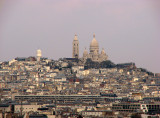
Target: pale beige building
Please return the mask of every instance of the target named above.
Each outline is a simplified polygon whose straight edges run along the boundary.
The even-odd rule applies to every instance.
[[[100,54],[99,51],[99,45],[95,37],[95,33],[93,36],[93,40],[91,41],[90,48],[90,52],[88,53],[89,52],[85,49],[83,53],[83,57],[82,58],[84,61],[89,58],[93,61],[102,62],[102,61],[106,61],[108,58],[108,57],[104,49],[102,47],[102,50]]]
[[[77,36],[78,35],[75,35],[72,45],[73,49],[72,56],[72,58],[79,58],[79,42]]]
[[[42,53],[40,49],[38,49],[37,52],[37,61],[41,61],[40,60],[42,56]]]
[[[83,57],[81,58],[85,63],[86,59],[90,58],[92,61],[100,62],[105,61],[109,58],[108,57],[104,49],[102,47],[101,53],[99,53],[99,45],[95,37],[95,33],[93,36],[93,39],[90,44],[90,50],[89,54],[86,48],[85,49],[83,53]],[[72,56],[72,58],[79,58],[79,42],[77,36],[78,35],[75,35],[72,45],[73,49]]]

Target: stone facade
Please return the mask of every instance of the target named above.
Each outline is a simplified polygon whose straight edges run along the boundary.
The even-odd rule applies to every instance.
[[[81,58],[85,61],[87,61],[85,60],[89,58],[93,61],[100,62],[105,61],[109,58],[108,57],[106,53],[102,47],[102,50],[100,54],[99,51],[99,45],[96,39],[95,38],[95,34],[93,35],[93,39],[90,45],[90,52],[89,54],[87,50],[86,49],[86,47],[83,53],[83,57]]]
[[[95,33],[93,36],[93,40],[91,42],[90,46],[90,50],[89,54],[86,48],[85,49],[83,53],[83,57],[81,58],[85,63],[86,59],[90,58],[88,59],[91,59],[93,61],[100,62],[105,61],[109,58],[108,57],[104,49],[102,47],[102,50],[100,54],[99,51],[99,45],[96,39],[95,38]],[[73,45],[72,43],[73,47],[72,58],[79,58],[79,42],[76,34],[73,41]]]
[[[75,35],[72,45],[73,49],[72,56],[72,58],[79,58],[79,42],[77,38],[77,35]]]

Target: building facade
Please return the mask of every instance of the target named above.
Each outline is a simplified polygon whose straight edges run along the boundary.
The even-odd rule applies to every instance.
[[[100,54],[99,51],[99,45],[95,37],[95,33],[93,36],[93,39],[90,44],[90,50],[89,54],[86,48],[85,49],[83,53],[83,57],[81,58],[84,62],[88,59],[91,59],[93,61],[100,62],[108,60],[108,57],[103,47]],[[72,56],[72,58],[79,58],[79,42],[77,36],[78,35],[75,35],[72,45],[73,49]]]
[[[100,62],[105,61],[109,58],[108,57],[104,49],[102,47],[102,50],[100,54],[99,51],[99,45],[95,37],[95,33],[93,36],[93,39],[90,44],[90,51],[88,54],[88,50],[87,52],[86,47],[83,53],[83,57],[82,58],[85,62],[87,58],[88,60],[88,58],[92,60],[93,61]]]
[[[77,36],[78,35],[75,35],[72,45],[73,49],[72,56],[72,58],[79,58],[79,42]]]
[[[41,61],[40,60],[42,56],[42,53],[40,49],[38,49],[37,52],[37,61]]]

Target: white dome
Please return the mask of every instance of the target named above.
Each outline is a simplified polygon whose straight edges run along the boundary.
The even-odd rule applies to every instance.
[[[99,47],[99,45],[96,39],[95,38],[95,33],[93,36],[93,39],[90,45],[90,47]]]
[[[90,53],[93,54],[95,50],[96,50],[99,55],[99,46],[97,40],[95,39],[95,35],[93,35],[93,39],[90,45]]]
[[[92,47],[98,47],[99,46],[97,40],[94,38],[96,37],[94,37],[90,45]]]
[[[38,49],[37,52],[37,57],[41,57],[42,55],[42,53],[40,49]]]

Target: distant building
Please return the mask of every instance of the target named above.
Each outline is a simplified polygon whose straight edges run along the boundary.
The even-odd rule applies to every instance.
[[[79,58],[79,42],[77,38],[77,35],[75,35],[72,45],[73,47],[72,58]]]
[[[105,61],[109,58],[108,57],[104,49],[102,47],[102,50],[100,54],[99,51],[99,45],[96,39],[95,38],[95,33],[93,36],[93,39],[90,45],[90,51],[89,55],[86,49],[85,49],[83,53],[83,57],[82,57],[84,61],[89,58],[93,61],[100,62]]]
[[[42,53],[40,49],[38,49],[37,52],[37,61],[41,61],[40,60],[42,56]]]
[[[82,60],[85,61],[87,61],[85,60],[89,58],[93,61],[100,62],[105,61],[109,58],[108,57],[104,49],[102,47],[102,50],[100,54],[99,51],[99,45],[96,39],[95,38],[95,33],[93,36],[93,39],[90,45],[90,50],[89,54],[87,50],[85,47],[85,51],[84,49]],[[79,42],[77,38],[77,35],[75,35],[73,42],[73,47],[72,58],[79,58]]]

